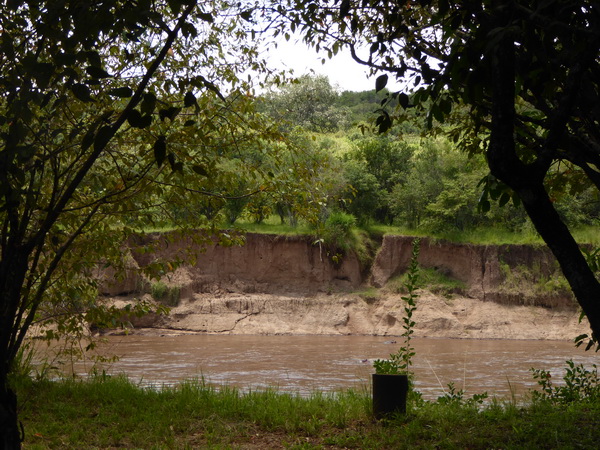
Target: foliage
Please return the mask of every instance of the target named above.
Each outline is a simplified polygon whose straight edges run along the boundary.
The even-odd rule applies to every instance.
[[[367,245],[368,241],[368,237],[365,232],[361,231],[356,228],[356,217],[339,211],[332,211],[328,216],[324,222],[318,224],[313,231],[319,238],[315,241],[315,245],[319,245],[321,252],[325,251],[327,255],[336,263],[340,263],[343,257],[352,251],[364,264],[369,257]]]
[[[97,267],[113,266],[118,278],[127,267],[120,246],[135,228],[181,224],[182,228],[211,228],[225,199],[278,191],[278,184],[290,195],[314,173],[314,168],[297,165],[277,170],[282,153],[293,152],[272,121],[255,110],[252,95],[255,85],[272,76],[259,56],[252,34],[253,12],[241,3],[224,1],[192,2],[181,0],[161,0],[90,2],[24,0],[7,2],[0,15],[0,93],[0,417],[0,446],[18,447],[17,402],[7,382],[8,374],[32,324],[37,324],[41,335],[52,341],[63,335],[81,339],[87,332],[87,324],[118,324],[125,312],[96,302]],[[153,269],[174,269],[181,261],[148,265],[149,276],[161,275]],[[148,312],[147,305],[131,304],[129,312]],[[234,192],[241,177],[248,180],[243,192]],[[245,79],[246,70],[255,70],[256,77]]]
[[[346,178],[353,190],[352,195],[347,195],[352,201],[345,207],[358,217],[361,223],[366,224],[372,218],[379,222],[391,222],[393,218],[390,209],[389,195],[394,187],[409,176],[409,162],[414,150],[405,143],[395,141],[383,136],[376,137],[370,136],[351,139],[353,146],[350,151],[343,155]]]
[[[253,447],[402,449],[427,448],[595,448],[600,437],[596,419],[600,410],[598,402],[572,403],[566,406],[542,402],[518,407],[495,400],[482,405],[470,406],[455,402],[444,404],[433,402],[410,403],[407,415],[385,422],[370,420],[370,394],[366,391],[343,391],[330,394],[317,393],[304,397],[269,390],[244,393],[232,387],[211,385],[208,380],[189,381],[175,386],[147,388],[120,377],[110,377],[100,374],[88,380],[26,381],[20,384],[19,396],[30,401],[23,402],[22,419],[27,430],[24,444],[29,448],[101,448],[116,447],[139,448],[232,448]]]
[[[367,225],[376,214],[377,210],[384,204],[384,197],[379,184],[375,176],[368,171],[364,162],[360,161],[349,161],[344,164],[344,175],[348,185],[348,190],[343,197],[348,199],[345,205],[345,210],[349,213],[358,218],[358,222],[362,225]]]
[[[402,335],[404,341],[403,346],[399,348],[397,352],[391,354],[388,360],[375,360],[373,364],[377,374],[391,374],[410,373],[410,368],[415,351],[411,343],[412,335],[414,332],[413,328],[415,324],[412,317],[417,308],[416,303],[419,295],[415,292],[418,288],[419,272],[418,259],[420,247],[420,239],[417,238],[413,240],[411,258],[409,266],[406,272],[407,278],[405,286],[407,291],[407,295],[401,297],[405,304],[404,308],[403,327],[404,331]]]
[[[323,235],[326,242],[334,247],[339,248],[345,251],[352,248],[353,234],[352,232],[356,225],[356,220],[354,216],[340,212],[332,212],[325,221],[325,226]]]
[[[154,299],[168,306],[178,306],[180,299],[180,287],[175,285],[176,286],[171,286],[161,281],[157,281],[151,285],[151,294]]]
[[[442,295],[448,299],[454,294],[460,294],[465,292],[466,284],[451,276],[448,271],[443,268],[429,267],[420,267],[417,288],[422,289],[426,289],[433,293]],[[408,281],[408,273],[405,273],[388,281],[386,288],[392,292],[405,294]]]
[[[563,379],[564,385],[558,386],[554,386],[550,372],[546,370],[531,368],[531,371],[540,388],[540,391],[532,391],[532,397],[534,401],[546,401],[556,404],[564,405],[576,402],[597,402],[600,398],[600,380],[596,365],[593,365],[593,370],[588,370],[581,364],[575,364],[572,360],[568,360]]]
[[[427,289],[433,293],[442,295],[449,298],[454,294],[463,294],[466,289],[465,283],[449,275],[447,270],[444,270],[440,268],[421,268],[420,287]]]
[[[317,76],[303,75],[291,83],[280,86],[278,91],[273,91],[267,94],[263,104],[266,111],[277,121],[281,123],[290,123],[312,132],[337,131],[344,123],[347,112],[345,108],[334,106],[338,94],[330,84],[328,78],[324,76]]]
[[[501,272],[504,279],[499,287],[501,291],[518,295],[524,299],[529,295],[540,296],[551,296],[556,295],[571,298],[571,294],[568,284],[563,276],[560,272],[557,266],[546,269],[545,274],[538,262],[529,267],[522,265],[511,267],[507,263],[500,261],[499,266]]]
[[[444,393],[445,394],[437,398],[437,403],[444,405],[455,404],[464,405],[468,407],[477,406],[482,405],[484,401],[488,398],[487,392],[479,394],[474,394],[470,399],[465,399],[463,390],[456,390],[454,383],[448,383],[448,391]]]

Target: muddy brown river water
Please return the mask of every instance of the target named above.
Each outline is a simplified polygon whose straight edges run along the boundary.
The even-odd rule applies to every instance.
[[[244,391],[273,387],[283,391],[306,395],[314,391],[330,392],[347,388],[368,389],[373,360],[385,357],[399,347],[400,343],[390,343],[395,338],[367,336],[283,336],[204,335],[170,336],[111,336],[102,349],[103,353],[120,355],[120,360],[104,367],[109,373],[125,373],[132,379],[147,385],[169,385],[187,379],[203,377],[211,384],[236,386]],[[428,399],[434,399],[443,394],[451,382],[469,395],[486,392],[492,397],[510,398],[513,394],[520,398],[536,385],[529,369],[533,367],[550,370],[554,380],[562,379],[566,359],[571,359],[588,367],[600,363],[600,354],[576,349],[572,343],[557,341],[431,339],[421,338],[412,340],[416,351],[414,366],[416,388]],[[90,365],[80,364],[74,369],[81,374],[88,373]]]

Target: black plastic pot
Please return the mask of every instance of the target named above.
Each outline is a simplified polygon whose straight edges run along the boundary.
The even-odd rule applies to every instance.
[[[382,419],[397,414],[405,414],[406,408],[408,389],[408,375],[372,374],[373,403],[373,413],[376,419]]]

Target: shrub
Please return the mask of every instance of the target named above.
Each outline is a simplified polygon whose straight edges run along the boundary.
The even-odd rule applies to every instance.
[[[329,215],[325,222],[324,231],[324,238],[326,242],[345,251],[352,247],[352,244],[355,239],[353,232],[357,222],[355,217],[353,215],[341,212],[334,212]]]
[[[530,369],[533,375],[541,389],[540,391],[532,391],[532,397],[534,401],[548,401],[554,404],[565,404],[584,401],[596,401],[600,400],[600,379],[597,371],[597,367],[594,363],[592,370],[587,370],[582,364],[576,365],[572,360],[568,360],[563,379],[565,384],[561,386],[554,386],[550,372],[542,369]]]
[[[178,306],[180,299],[180,286],[170,286],[160,281],[158,281],[152,285],[151,292],[152,297],[157,301],[168,306]]]

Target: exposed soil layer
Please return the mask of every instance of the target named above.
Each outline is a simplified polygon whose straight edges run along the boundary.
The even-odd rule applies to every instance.
[[[291,237],[248,233],[244,246],[222,247],[209,240],[205,246],[196,239],[152,234],[131,242],[127,269],[117,282],[112,271],[105,272],[102,294],[119,303],[133,301],[137,298],[151,299],[152,283],[140,275],[139,268],[160,267],[178,258],[188,261],[160,279],[173,292],[176,304],[167,317],[150,316],[136,322],[136,326],[185,332],[252,334],[357,334],[398,335],[402,333],[403,304],[397,279],[407,268],[411,254],[412,236],[386,236],[370,267],[362,267],[357,257],[350,253],[336,263],[325,249],[303,235]],[[433,268],[450,280],[459,280],[464,287],[454,294],[436,295],[425,289],[421,291],[416,316],[415,336],[470,338],[537,339],[570,339],[588,329],[578,322],[577,304],[570,293],[556,280],[560,278],[557,263],[546,248],[518,245],[484,246],[444,242],[425,238],[421,242],[419,265],[424,268]]]

